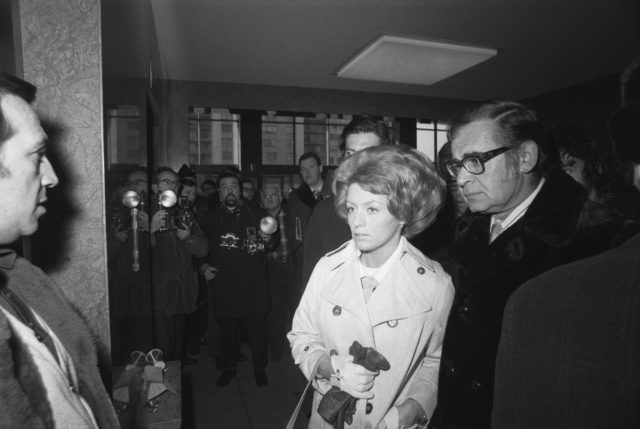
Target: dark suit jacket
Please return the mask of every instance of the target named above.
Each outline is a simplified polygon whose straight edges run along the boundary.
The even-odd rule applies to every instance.
[[[212,210],[208,211],[203,220],[203,230],[210,243],[210,251],[206,262],[219,270],[214,279],[210,281],[214,315],[219,320],[226,320],[264,314],[271,310],[271,301],[267,278],[267,265],[266,252],[274,250],[281,240],[278,231],[257,251],[249,250],[246,242],[249,236],[255,235],[260,231],[259,222],[267,214],[263,209],[253,207],[248,204],[242,204],[235,213],[230,213],[219,205]],[[223,243],[225,237],[231,234],[239,240],[233,247]]]
[[[509,300],[506,307],[502,334],[497,359],[493,427],[497,429],[578,428],[640,428],[640,235],[636,235],[617,249],[552,270],[524,284]]]
[[[511,294],[525,281],[558,265],[572,261],[577,252],[573,244],[576,233],[576,223],[585,199],[584,193],[580,186],[564,173],[560,172],[549,177],[523,217],[489,244],[489,229],[490,215],[469,214],[461,220],[461,230],[451,247],[450,254],[457,263],[460,278],[456,286],[456,295],[448,321],[442,351],[438,404],[439,428],[488,428],[490,424],[493,390],[495,359],[500,335],[504,305]]]

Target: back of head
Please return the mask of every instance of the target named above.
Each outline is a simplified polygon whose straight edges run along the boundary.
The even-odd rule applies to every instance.
[[[621,160],[636,163],[640,163],[640,58],[637,58],[626,68],[621,77],[621,107],[610,116],[608,126],[611,139],[617,155]]]
[[[496,138],[500,139],[501,146],[516,146],[528,141],[533,141],[538,147],[538,160],[534,172],[540,176],[546,175],[554,164],[555,158],[551,145],[551,139],[544,123],[536,111],[519,102],[495,100],[474,105],[456,114],[451,120],[448,135],[448,140],[453,143],[460,128],[472,122],[484,120],[491,120],[495,126]]]
[[[340,150],[344,152],[347,137],[354,134],[365,133],[372,133],[378,136],[381,145],[388,145],[393,144],[393,138],[391,130],[385,123],[371,116],[356,116],[351,122],[344,127],[340,137]]]
[[[389,212],[404,223],[403,235],[410,238],[418,234],[432,223],[444,202],[445,183],[438,175],[432,162],[420,152],[405,145],[382,145],[372,147],[359,151],[341,163],[335,173],[334,190],[336,197],[334,202],[336,210],[341,217],[346,218],[346,199],[349,186],[355,183],[370,193],[387,196]]]

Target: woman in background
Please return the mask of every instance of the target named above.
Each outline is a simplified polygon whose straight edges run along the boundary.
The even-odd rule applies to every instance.
[[[316,266],[294,317],[292,331],[288,334],[294,359],[307,378],[312,378],[315,389],[313,410],[309,428],[333,427],[318,414],[318,404],[333,385],[356,399],[353,427],[397,427],[424,426],[431,417],[436,403],[441,344],[454,293],[450,278],[437,262],[430,261],[406,240],[424,230],[434,219],[443,202],[445,185],[428,159],[418,152],[405,146],[377,146],[358,152],[343,162],[335,173],[336,210],[350,225],[352,239],[336,250],[323,257]],[[349,350],[354,341],[374,349],[388,361],[391,366],[385,371],[370,370],[354,362]]]

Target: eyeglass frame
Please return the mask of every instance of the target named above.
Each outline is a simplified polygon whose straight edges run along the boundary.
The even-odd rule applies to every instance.
[[[462,167],[471,174],[478,175],[485,173],[485,163],[501,154],[502,154],[517,147],[518,146],[503,146],[498,148],[484,152],[471,154],[466,156],[460,160],[452,160],[445,163],[446,170],[452,178],[457,178]],[[481,171],[475,172],[470,171],[465,164],[466,161],[474,158],[479,161],[481,167]],[[454,168],[457,168],[457,172],[454,174]]]
[[[161,183],[167,184],[173,186],[177,185],[180,181],[181,180],[166,179],[162,179],[158,181],[159,185]]]

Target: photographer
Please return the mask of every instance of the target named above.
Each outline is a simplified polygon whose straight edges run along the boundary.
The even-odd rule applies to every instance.
[[[135,350],[148,350],[152,348],[150,247],[149,248],[148,183],[146,168],[136,166],[128,175],[126,181],[119,191],[115,199],[108,236],[111,271],[110,299],[112,303],[111,307],[116,329],[113,333],[112,350],[112,359],[116,365],[128,363],[130,353]],[[133,252],[134,246],[134,235],[132,229],[132,210],[124,205],[123,195],[129,191],[134,191],[140,198],[137,213],[137,270],[133,270],[134,260]]]
[[[245,326],[252,355],[256,385],[263,386],[269,382],[265,370],[267,363],[267,348],[266,315],[271,309],[267,277],[266,252],[273,250],[279,243],[279,234],[268,235],[260,231],[260,221],[266,214],[263,209],[254,206],[246,202],[240,196],[240,178],[234,172],[225,172],[218,177],[220,204],[206,213],[203,222],[203,228],[209,241],[211,251],[206,262],[201,267],[200,271],[210,283],[210,305],[213,316],[219,323],[221,338],[221,355],[217,365],[223,371],[217,382],[218,386],[226,386],[236,374],[239,348],[239,329],[241,324]]]
[[[208,243],[197,222],[186,219],[175,205],[177,198],[176,193],[180,184],[178,176],[173,170],[167,167],[161,167],[155,171],[152,189],[154,193],[152,200],[157,206],[151,219],[152,273],[155,346],[163,350],[165,360],[186,359],[186,349],[185,344],[187,315],[195,311],[198,291],[197,276],[192,260],[192,256],[203,257],[208,253]]]

